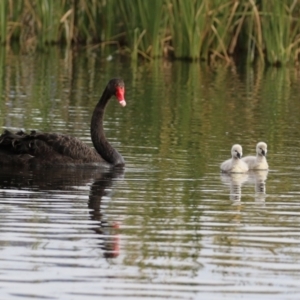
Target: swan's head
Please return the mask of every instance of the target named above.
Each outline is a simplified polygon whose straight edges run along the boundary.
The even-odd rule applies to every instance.
[[[266,156],[267,152],[267,144],[263,142],[259,142],[256,147],[256,151],[258,155],[262,156]]]
[[[118,78],[115,78],[110,80],[107,87],[113,96],[114,94],[122,107],[126,106],[125,96],[125,85],[123,80]]]
[[[233,145],[231,150],[232,158],[240,159],[242,156],[242,146],[238,144],[234,144],[236,145]]]

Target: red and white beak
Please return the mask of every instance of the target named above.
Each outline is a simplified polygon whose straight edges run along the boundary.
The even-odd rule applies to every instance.
[[[121,86],[117,86],[116,89],[116,91],[115,95],[119,102],[122,107],[126,106],[126,103],[124,95],[125,93],[125,88]]]

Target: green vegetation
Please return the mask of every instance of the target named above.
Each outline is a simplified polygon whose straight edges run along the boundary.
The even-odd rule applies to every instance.
[[[70,47],[74,45],[83,45],[103,48],[108,46],[120,53],[129,54],[135,61],[140,55],[146,59],[161,57],[196,60],[205,60],[212,63],[218,60],[223,60],[230,63],[232,59],[241,57],[246,58],[249,63],[259,60],[267,64],[278,65],[298,62],[300,49],[300,0],[284,0],[280,1],[270,0],[158,0],[62,0],[58,1],[48,0],[2,0],[0,4],[0,42],[8,46],[18,43],[24,53],[45,48],[52,44],[62,44]]]

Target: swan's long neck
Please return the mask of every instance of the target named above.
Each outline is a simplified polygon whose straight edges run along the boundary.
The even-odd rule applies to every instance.
[[[117,166],[123,166],[125,163],[123,158],[116,149],[115,150],[107,140],[105,136],[103,125],[103,119],[106,106],[109,100],[113,96],[109,92],[107,88],[106,88],[103,93],[93,112],[91,123],[91,137],[93,144],[95,148],[102,158],[110,164]]]

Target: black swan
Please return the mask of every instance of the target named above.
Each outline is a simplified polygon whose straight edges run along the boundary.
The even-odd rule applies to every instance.
[[[124,98],[125,88],[123,80],[119,79],[111,79],[108,83],[101,97],[94,110],[91,121],[91,139],[95,148],[91,148],[82,142],[77,138],[61,134],[51,133],[40,133],[32,130],[29,135],[21,131],[14,133],[7,130],[0,136],[0,165],[34,166],[77,165],[90,165],[125,166],[124,160],[117,150],[112,147],[105,137],[103,126],[103,118],[106,105],[114,94],[123,108],[127,104]]]

